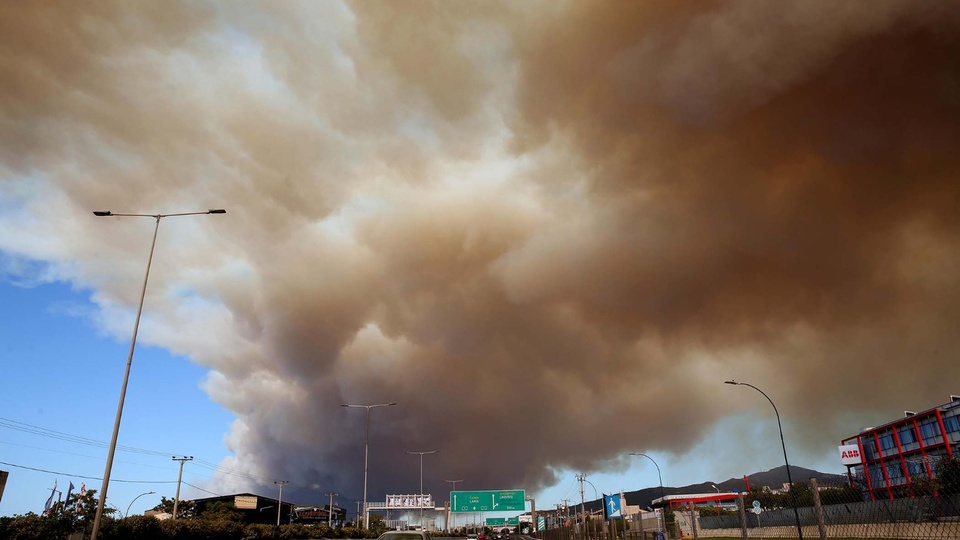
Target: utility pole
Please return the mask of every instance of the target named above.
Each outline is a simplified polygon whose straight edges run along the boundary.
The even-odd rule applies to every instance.
[[[570,514],[569,511],[569,505],[570,499],[562,499],[563,503],[565,518],[565,519],[569,519]]]
[[[357,508],[357,526],[359,526],[359,523],[362,517],[361,512],[361,505],[364,501],[360,500],[356,500]]]
[[[192,461],[194,457],[190,456],[181,456],[183,457],[172,456],[172,460],[180,462],[179,468],[179,472],[175,497],[173,513],[173,520],[177,519],[178,508],[183,469],[185,461]]]
[[[291,481],[283,480],[273,482],[279,486],[278,506],[277,521],[277,527],[281,526],[280,525],[281,514],[282,504],[282,491],[283,485],[288,483]]]
[[[581,473],[576,476],[576,477],[580,484],[581,506],[580,514],[583,527],[582,531],[585,532],[586,528],[586,522],[585,520],[586,516],[585,512],[584,495],[584,488],[583,484],[585,479],[585,474]],[[578,526],[578,531],[580,530]]]
[[[337,496],[340,494],[332,492],[325,493],[330,497],[330,504],[328,508],[328,527],[332,529],[332,521],[333,507],[334,509],[333,502],[333,497]]]

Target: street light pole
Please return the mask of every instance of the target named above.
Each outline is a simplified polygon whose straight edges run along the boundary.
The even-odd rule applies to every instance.
[[[432,450],[430,451],[407,451],[406,454],[419,455],[420,457],[420,490],[419,494],[420,500],[419,507],[420,505],[420,522],[421,530],[424,530],[423,515],[423,456],[429,454],[434,454],[440,451],[436,450]]]
[[[91,540],[97,540],[108,488],[118,437],[125,398],[142,310],[160,222],[161,218],[210,214],[226,214],[224,209],[211,209],[205,212],[196,212],[165,214],[147,214],[113,213],[109,211],[93,211],[94,215],[98,217],[149,217],[155,219],[155,228],[151,245],[137,312],[119,399],[115,420],[96,512],[92,526]]]
[[[154,491],[150,491],[148,492],[142,493],[135,497],[128,506],[124,515],[125,518],[129,516],[129,511],[132,506],[132,505],[136,500],[145,495],[153,494],[157,493]]]
[[[347,404],[341,404],[341,407],[352,408],[366,408],[366,425],[365,448],[364,473],[363,506],[364,529],[369,531],[369,512],[367,500],[368,459],[369,451],[369,441],[370,411],[372,408],[392,406],[397,406],[397,402],[382,404],[361,405]]]
[[[535,499],[531,497],[527,497],[525,500],[529,501],[531,504],[531,516],[532,526],[531,535],[535,536],[539,533],[538,522],[538,518],[536,508],[536,504]],[[519,531],[519,525],[518,527],[518,533]]]
[[[429,454],[434,454],[440,451],[436,450],[432,450],[430,451],[407,451],[406,454],[416,455],[420,455],[420,490],[419,494],[420,500],[419,507],[420,505],[420,521],[421,531],[424,527],[423,520],[423,456]]]
[[[789,462],[788,461],[784,438],[781,420],[777,407],[767,394],[754,385],[743,382],[738,382],[734,380],[727,380],[724,384],[747,386],[757,391],[763,395],[772,406],[776,415],[781,441],[790,490],[798,537],[801,540],[803,539],[803,534],[798,512],[797,505],[796,493],[793,485]]]
[[[448,532],[452,531],[451,523],[450,525],[449,521],[453,521],[453,517],[455,513],[454,510],[456,510],[452,507],[453,501],[450,501],[451,507],[447,517],[448,522],[447,525]],[[453,484],[452,492],[456,492],[456,484],[462,482],[464,479],[460,479],[456,480],[443,480]]]
[[[658,472],[658,476],[659,484],[661,499],[661,504],[665,503],[664,502],[664,492],[661,473],[660,469],[656,461],[649,456],[643,453],[631,452],[630,455],[635,456],[641,456],[646,458],[653,462]]]

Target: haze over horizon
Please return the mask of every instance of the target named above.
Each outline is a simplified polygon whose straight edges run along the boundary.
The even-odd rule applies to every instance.
[[[150,213],[227,208],[227,215],[162,221],[137,352],[157,348],[201,374],[204,395],[230,419],[194,420],[213,439],[223,438],[222,470],[200,486],[217,493],[273,488],[270,478],[361,494],[364,414],[339,404],[397,402],[401,405],[373,412],[370,493],[409,493],[421,471],[404,450],[442,450],[429,458],[424,492],[446,493],[445,478],[475,478],[469,489],[522,487],[535,492],[570,482],[566,470],[618,476],[632,466],[629,451],[651,452],[697,476],[735,477],[783,462],[769,403],[750,389],[722,385],[728,378],[751,382],[772,396],[783,418],[792,465],[834,463],[837,443],[862,427],[945,402],[959,386],[960,244],[960,3],[903,1],[811,2],[278,2],[6,3],[0,7],[0,249],[0,282],[26,291],[18,302],[46,302],[88,326],[89,333],[121,344],[130,338],[153,223],[92,216],[91,210]],[[26,346],[3,365],[80,363],[101,374],[84,385],[114,406],[124,358],[35,356]],[[15,420],[46,426],[39,403],[57,369],[13,386],[25,412]],[[175,427],[159,425],[135,446],[162,449]],[[65,305],[38,292],[53,284],[76,295]],[[123,430],[152,420],[134,407],[125,412]],[[84,417],[110,430],[112,412]]]

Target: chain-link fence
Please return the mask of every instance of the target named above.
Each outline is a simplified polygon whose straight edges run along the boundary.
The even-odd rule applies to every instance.
[[[833,479],[794,484],[792,493],[752,492],[741,497],[736,512],[727,511],[720,515],[700,515],[701,511],[680,513],[678,536],[742,538],[798,538],[802,534],[803,538],[935,539],[960,539],[960,494],[956,490],[942,489],[921,481],[893,489],[870,490],[862,478],[837,477]]]
[[[774,538],[847,539],[932,540],[960,539],[960,459],[953,455],[942,462],[936,480],[924,475],[897,483],[888,482],[881,484],[870,478],[839,476],[794,483],[790,490],[779,492],[764,490],[741,494],[735,506],[711,506],[667,512],[662,522],[644,520],[590,521],[542,531],[537,535],[543,540],[634,540],[658,537],[658,530],[662,528],[666,538],[738,538],[744,540]]]

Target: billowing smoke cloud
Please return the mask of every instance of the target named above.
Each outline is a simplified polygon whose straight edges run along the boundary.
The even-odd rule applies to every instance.
[[[948,2],[789,3],[443,3],[97,4],[6,3],[0,10],[0,158],[2,162],[0,241],[8,277],[70,281],[93,289],[100,325],[125,336],[140,277],[144,229],[111,226],[88,217],[92,208],[148,212],[226,207],[227,217],[164,224],[141,339],[184,354],[212,370],[206,387],[213,399],[238,415],[229,435],[230,465],[253,474],[359,493],[364,414],[339,404],[397,401],[399,406],[374,411],[371,493],[410,492],[419,472],[405,450],[433,450],[426,492],[443,493],[442,476],[474,479],[472,488],[544,487],[560,467],[594,471],[623,466],[622,455],[638,448],[685,452],[720,420],[757,402],[719,384],[739,377],[767,389],[791,418],[803,452],[823,452],[857,427],[852,420],[937,404],[960,378],[956,321],[960,313],[960,159],[960,9]],[[48,262],[39,275],[20,270],[23,261]]]

